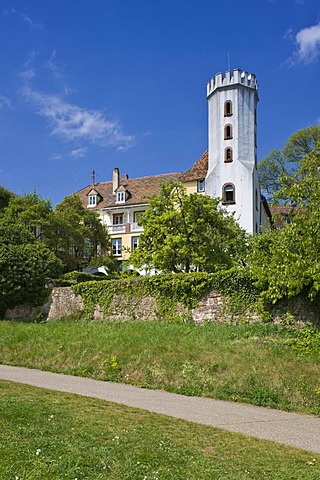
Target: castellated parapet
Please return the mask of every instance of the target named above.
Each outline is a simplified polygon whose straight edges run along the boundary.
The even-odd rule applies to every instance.
[[[258,91],[258,84],[255,75],[239,69],[234,69],[233,72],[227,70],[224,74],[220,72],[215,75],[207,84],[207,98],[217,89],[228,86],[239,84]]]

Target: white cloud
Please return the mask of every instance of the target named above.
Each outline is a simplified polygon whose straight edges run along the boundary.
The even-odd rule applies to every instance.
[[[73,158],[80,158],[85,157],[87,151],[87,147],[83,147],[75,149],[70,152],[70,156]]]
[[[24,97],[38,107],[37,113],[47,119],[52,133],[68,140],[85,140],[97,145],[106,146],[114,146],[120,149],[126,149],[132,142],[134,137],[123,133],[120,125],[115,121],[106,120],[100,111],[91,110],[87,110],[78,106],[63,101],[59,96],[35,91],[28,87],[24,87],[21,91]]]
[[[57,54],[56,50],[53,50],[51,54],[49,59],[46,63],[46,67],[52,72],[53,76],[57,79],[61,79],[63,75],[62,69],[60,65],[58,63],[56,58]]]
[[[3,95],[0,94],[0,108],[4,108],[2,107],[4,106],[10,109],[10,110],[14,110],[14,107],[12,105],[11,100],[7,97]]]
[[[56,50],[53,50],[48,61],[47,61],[45,65],[48,70],[52,73],[53,77],[62,89],[65,94],[70,94],[71,90],[68,85],[64,82],[65,76],[64,71],[62,63],[57,60],[57,54]]]
[[[295,64],[301,62],[308,64],[313,62],[319,57],[320,53],[320,22],[319,24],[309,27],[303,29],[298,32],[295,39],[296,40],[297,50],[293,54],[290,59],[290,64]]]
[[[39,54],[39,52],[35,50],[32,50],[27,56],[27,58],[24,65],[27,67],[32,63],[33,63],[36,58]]]
[[[26,23],[31,27],[34,28],[42,29],[43,27],[42,25],[34,22],[33,21],[29,16],[23,13],[17,11],[16,9],[12,8],[8,10],[3,10],[3,14],[6,16],[11,15],[15,15],[19,17]]]
[[[19,75],[25,80],[30,80],[35,77],[36,73],[35,74],[35,69],[31,68],[21,72],[20,73]]]

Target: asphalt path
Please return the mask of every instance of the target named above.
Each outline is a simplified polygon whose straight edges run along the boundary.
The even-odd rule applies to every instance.
[[[59,374],[32,369],[0,365],[0,379],[11,381],[57,391],[72,393],[84,396],[97,398],[107,401],[143,409],[148,411],[219,428],[233,432],[239,432],[254,437],[273,441],[313,452],[320,453],[320,418],[313,416],[296,413],[283,412],[283,411],[244,404],[198,397],[190,397],[157,390],[151,390],[123,384],[101,381],[75,376]]]

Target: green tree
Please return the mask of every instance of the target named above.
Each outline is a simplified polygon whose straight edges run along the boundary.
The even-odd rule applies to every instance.
[[[60,261],[43,243],[36,239],[33,232],[23,223],[19,223],[17,218],[15,223],[11,215],[5,215],[0,218],[0,316],[4,313],[7,308],[27,302],[35,305],[44,302],[47,290],[46,285],[48,279],[56,277],[60,275],[62,270],[62,265]]]
[[[315,125],[300,130],[291,135],[285,144],[283,150],[273,150],[263,159],[258,163],[258,169],[261,188],[268,199],[277,202],[277,194],[283,185],[283,179],[286,178],[287,183],[293,182],[293,175],[299,170],[302,159],[312,151],[320,140],[320,125]]]
[[[63,262],[65,271],[81,269],[96,257],[98,264],[100,255],[105,257],[110,250],[109,245],[109,239],[106,229],[102,224],[97,213],[84,209],[78,196],[74,195],[67,197],[53,211],[50,200],[44,199],[35,192],[20,197],[16,196],[11,197],[7,206],[0,211],[0,224],[5,225],[6,235],[11,231],[11,238],[18,237],[19,243],[30,243],[30,236],[44,244],[58,256]]]
[[[83,208],[80,198],[76,195],[72,195],[67,197],[56,207],[52,221],[52,233],[47,239],[47,243],[63,261],[66,271],[79,270],[90,263],[94,263],[94,259],[99,265],[99,259],[108,256],[110,251],[110,241],[106,227],[101,223],[99,215],[94,211]]]
[[[55,255],[46,247],[42,243],[37,242],[22,244],[5,244],[1,242],[0,245],[0,315],[3,315],[6,309],[27,302],[35,305],[43,303],[46,297],[46,284],[48,279],[57,277],[61,274],[62,265]]]
[[[269,232],[254,238],[249,261],[253,274],[267,299],[274,302],[283,297],[290,297],[306,291],[310,298],[316,297],[320,290],[320,144],[310,153],[301,159],[299,170],[292,175],[282,177],[283,186],[278,193],[279,198],[287,205],[291,206],[291,224],[285,224],[283,229]]]
[[[42,198],[34,192],[23,196],[12,196],[9,201],[8,205],[0,212],[0,216],[7,224],[24,226],[35,238],[40,240],[44,238],[48,229],[51,225],[52,217],[52,207],[50,201]]]
[[[212,272],[220,268],[228,268],[238,263],[244,254],[245,246],[245,233],[236,223],[233,217],[219,207],[219,199],[212,199],[208,196],[195,194],[188,195],[180,183],[175,182],[162,185],[160,194],[155,196],[151,200],[148,208],[139,221],[144,228],[144,232],[140,237],[139,246],[131,255],[129,260],[137,267],[147,266],[165,272],[179,272],[202,271]]]
[[[0,186],[0,211],[8,205],[10,200],[14,195],[3,187]]]

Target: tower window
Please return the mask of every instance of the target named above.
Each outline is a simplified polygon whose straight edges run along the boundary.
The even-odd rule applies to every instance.
[[[231,139],[233,138],[232,131],[232,125],[229,124],[225,126],[224,131],[224,139]]]
[[[224,152],[224,162],[227,163],[232,162],[233,160],[233,151],[231,147],[227,147]]]
[[[224,107],[224,116],[231,116],[233,112],[232,111],[232,102],[228,100],[228,101],[225,102]]]
[[[235,189],[234,185],[229,183],[224,185],[222,191],[222,200],[224,204],[234,204],[235,202]]]

